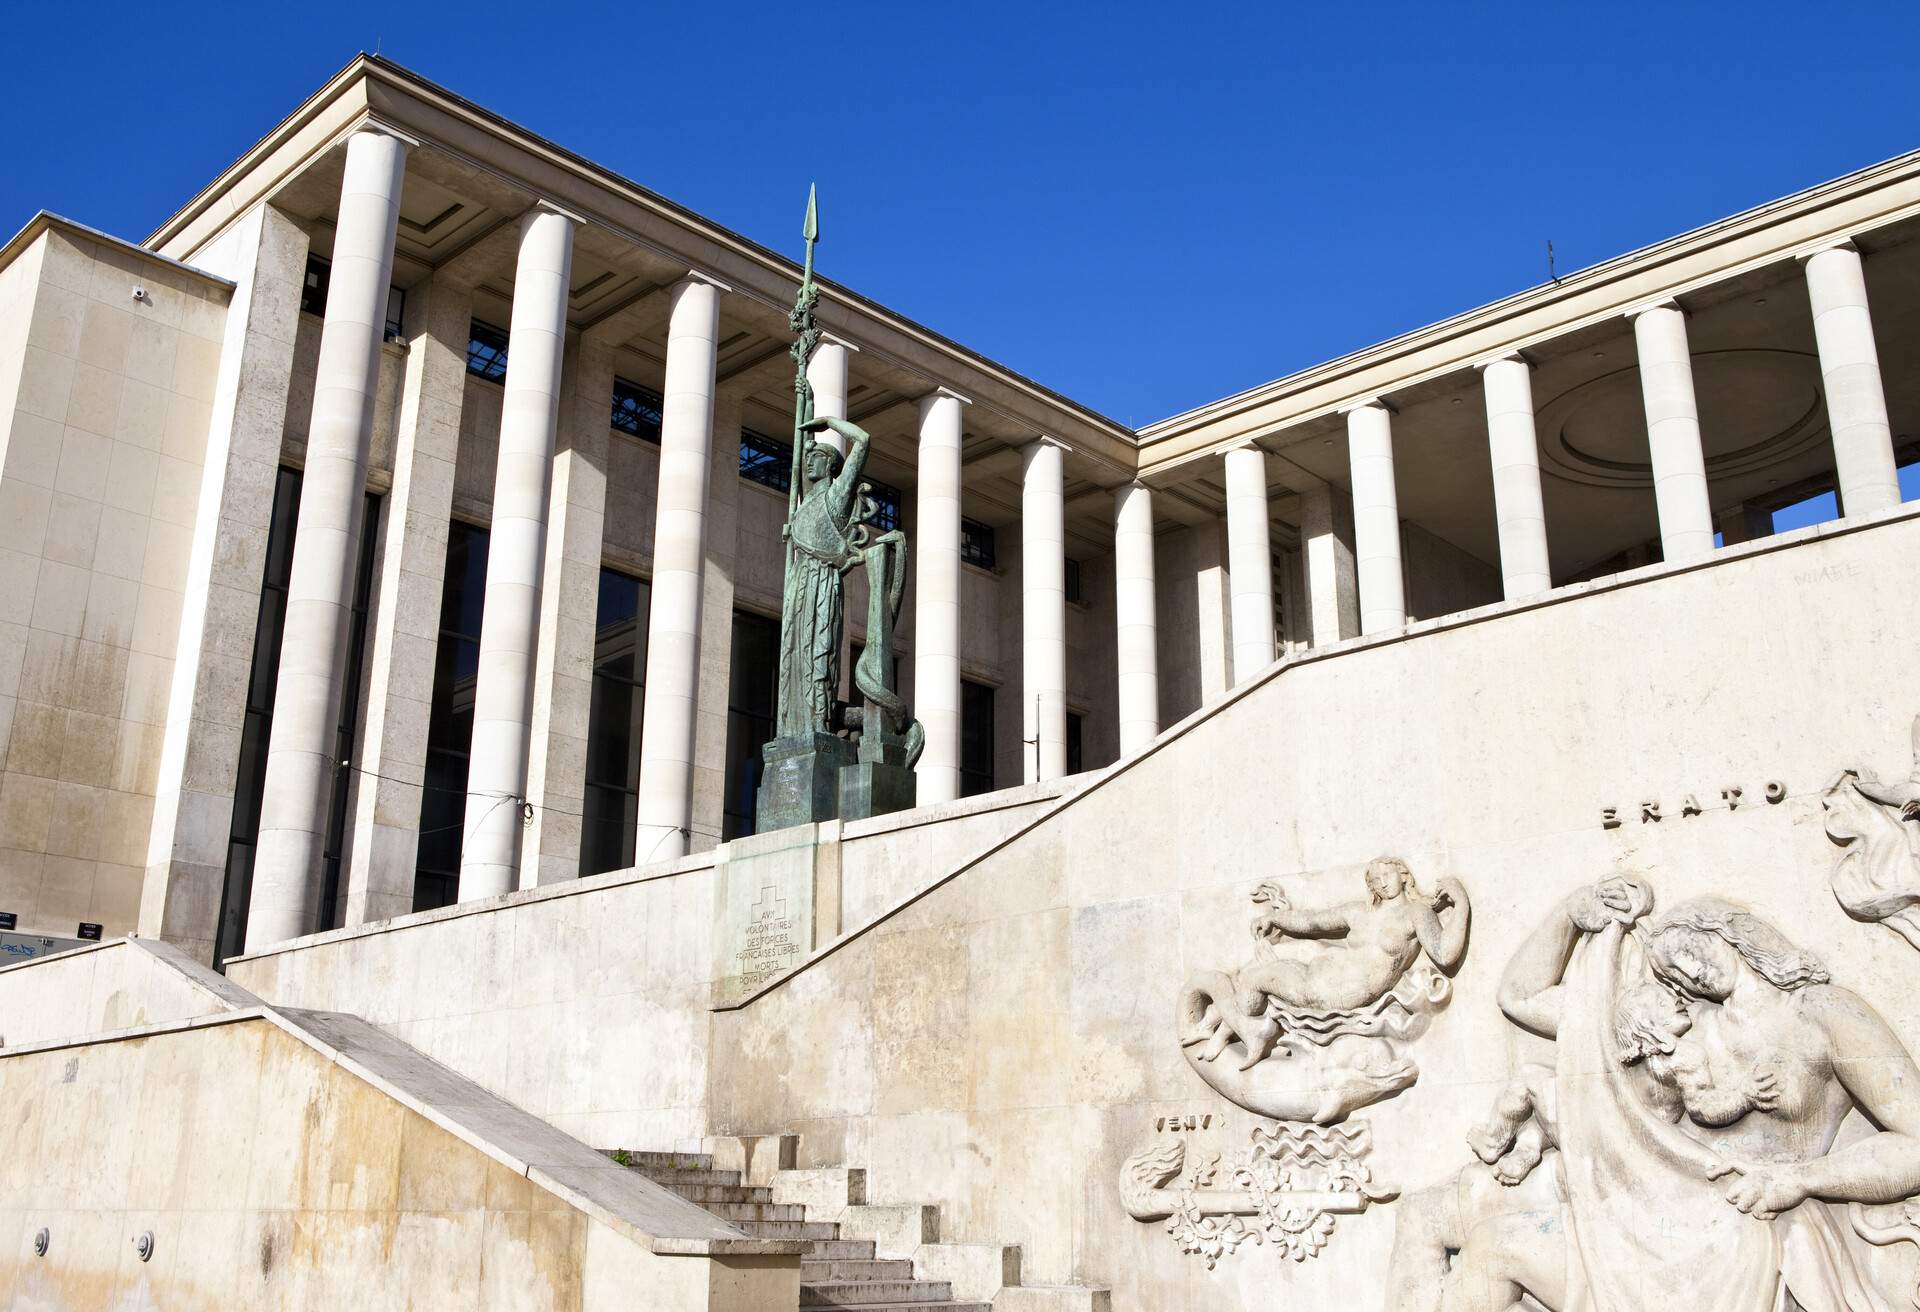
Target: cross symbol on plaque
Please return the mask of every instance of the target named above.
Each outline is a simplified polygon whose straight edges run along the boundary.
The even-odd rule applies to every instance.
[[[760,898],[751,908],[752,920],[756,921],[783,916],[785,912],[786,900],[779,896],[777,886],[769,885],[763,888]]]

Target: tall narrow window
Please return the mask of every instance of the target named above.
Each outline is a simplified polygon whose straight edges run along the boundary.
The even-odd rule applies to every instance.
[[[600,570],[595,649],[587,743],[580,863],[582,877],[634,865],[646,647],[646,623],[650,593],[649,584],[639,579],[604,567]]]
[[[773,736],[777,693],[779,621],[737,610],[733,621],[726,752],[723,836],[728,839],[755,833],[756,796],[764,764],[761,749]]]
[[[216,966],[244,950],[254,857],[258,833],[289,580],[297,527],[302,476],[299,470],[281,468],[277,475],[249,675],[214,956]],[[337,760],[351,761],[364,659],[366,617],[380,498],[369,495],[366,504],[342,709],[336,740]],[[326,877],[319,924],[333,926],[345,829],[347,771],[337,770],[325,845]]]
[[[1081,561],[1069,557],[1064,559],[1064,598],[1068,603],[1084,604],[1086,600],[1083,587]]]
[[[434,681],[431,695],[427,749],[416,862],[415,911],[448,905],[456,900],[465,815],[468,764],[471,747],[489,531],[454,521],[449,530]]]
[[[996,568],[997,554],[994,528],[984,523],[962,517],[960,554],[962,561],[986,569]]]
[[[1084,727],[1084,718],[1080,713],[1068,712],[1066,716],[1065,769],[1068,775],[1081,773],[1084,768],[1083,735]]]
[[[347,836],[347,816],[359,716],[381,498],[369,493],[365,500],[359,558],[349,622],[348,645],[339,719],[336,727],[335,776],[323,851],[323,876],[319,926],[326,929],[340,927],[340,896]]]
[[[970,796],[994,791],[994,734],[995,692],[991,686],[963,680],[961,687],[961,795]]]

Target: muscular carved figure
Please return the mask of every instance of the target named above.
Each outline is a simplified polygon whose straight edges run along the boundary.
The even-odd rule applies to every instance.
[[[1711,1312],[1774,1312],[1784,1306],[1835,1312],[1885,1312],[1891,1305],[1866,1278],[1827,1203],[1891,1204],[1920,1191],[1920,1069],[1878,1014],[1764,920],[1720,898],[1695,899],[1647,925],[1652,892],[1636,880],[1613,879],[1576,892],[1517,951],[1501,982],[1500,1005],[1516,1024],[1557,1041],[1553,1092],[1543,1097],[1537,1078],[1503,1098],[1494,1123],[1475,1132],[1474,1152],[1494,1166],[1471,1165],[1443,1185],[1408,1197],[1391,1273],[1397,1311],[1508,1312],[1525,1294],[1548,1309],[1633,1312],[1656,1303]],[[1516,1122],[1524,1110],[1557,1150],[1540,1154],[1557,1171],[1564,1203],[1553,1217],[1515,1188],[1504,1202],[1484,1185],[1513,1177],[1530,1156]],[[1841,1121],[1858,1110],[1878,1131],[1837,1151],[1833,1146]],[[1450,1266],[1435,1265],[1436,1244],[1457,1254]]]

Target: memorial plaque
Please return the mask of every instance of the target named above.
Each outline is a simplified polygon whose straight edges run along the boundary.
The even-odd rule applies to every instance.
[[[804,961],[814,948],[815,858],[818,826],[800,825],[728,843],[719,865],[714,974],[716,1002],[731,1002],[743,998]]]

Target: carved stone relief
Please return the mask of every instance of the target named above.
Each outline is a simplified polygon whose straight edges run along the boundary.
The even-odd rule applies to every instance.
[[[1656,915],[1653,890],[1639,879],[1615,878],[1575,891],[1519,947],[1500,982],[1500,1006],[1513,1024],[1554,1041],[1553,1063],[1521,1068],[1468,1140],[1475,1160],[1450,1177],[1399,1202],[1387,1306],[1393,1312],[1504,1312],[1527,1297],[1551,1312],[1637,1312],[1659,1306],[1702,1312],[1878,1312],[1893,1305],[1872,1279],[1868,1245],[1920,1239],[1909,1200],[1920,1190],[1920,1068],[1879,1014],[1857,994],[1832,983],[1826,967],[1750,910],[1719,898],[1695,898]],[[1841,1122],[1857,1112],[1868,1132],[1835,1148]]]
[[[1120,1195],[1128,1213],[1139,1221],[1163,1220],[1182,1252],[1201,1256],[1210,1269],[1245,1242],[1266,1243],[1297,1262],[1316,1256],[1332,1235],[1337,1215],[1364,1212],[1371,1203],[1392,1199],[1395,1191],[1376,1187],[1363,1160],[1372,1146],[1368,1126],[1360,1122],[1328,1127],[1296,1123],[1253,1129],[1250,1146],[1224,1164],[1220,1152],[1207,1152],[1189,1161],[1189,1142],[1183,1137],[1133,1156],[1122,1165]]]
[[[1153,1146],[1129,1159],[1121,1169],[1120,1194],[1129,1214],[1142,1221],[1163,1219],[1182,1251],[1202,1257],[1209,1268],[1251,1239],[1303,1262],[1326,1246],[1339,1215],[1358,1213],[1398,1192],[1375,1184],[1364,1160],[1371,1147],[1371,1129],[1349,1115],[1412,1086],[1419,1072],[1408,1050],[1452,996],[1449,976],[1464,956],[1471,908],[1460,881],[1444,878],[1432,896],[1419,889],[1404,861],[1382,857],[1366,867],[1359,896],[1331,907],[1298,906],[1282,883],[1264,882],[1253,892],[1252,957],[1236,971],[1203,971],[1188,982],[1177,1003],[1178,1032],[1186,1062],[1211,1089],[1242,1109],[1279,1123],[1254,1127],[1250,1146],[1224,1161],[1219,1151],[1193,1151],[1187,1138]]]
[[[1414,1083],[1419,1071],[1405,1050],[1451,997],[1450,973],[1464,955],[1470,908],[1465,888],[1455,879],[1442,880],[1436,895],[1422,894],[1403,861],[1381,857],[1366,868],[1364,896],[1328,909],[1297,908],[1279,883],[1263,883],[1251,897],[1260,910],[1251,923],[1255,954],[1236,972],[1203,972],[1188,982],[1179,1003],[1178,1024],[1186,1062],[1211,1088],[1242,1108],[1277,1119],[1335,1124],[1359,1108],[1392,1096]]]
[[[1836,898],[1848,914],[1859,920],[1880,922],[1901,935],[1911,945],[1920,949],[1920,716],[1913,724],[1914,769],[1909,779],[1888,783],[1860,770],[1844,770],[1823,795],[1826,831],[1843,849],[1830,878]]]

